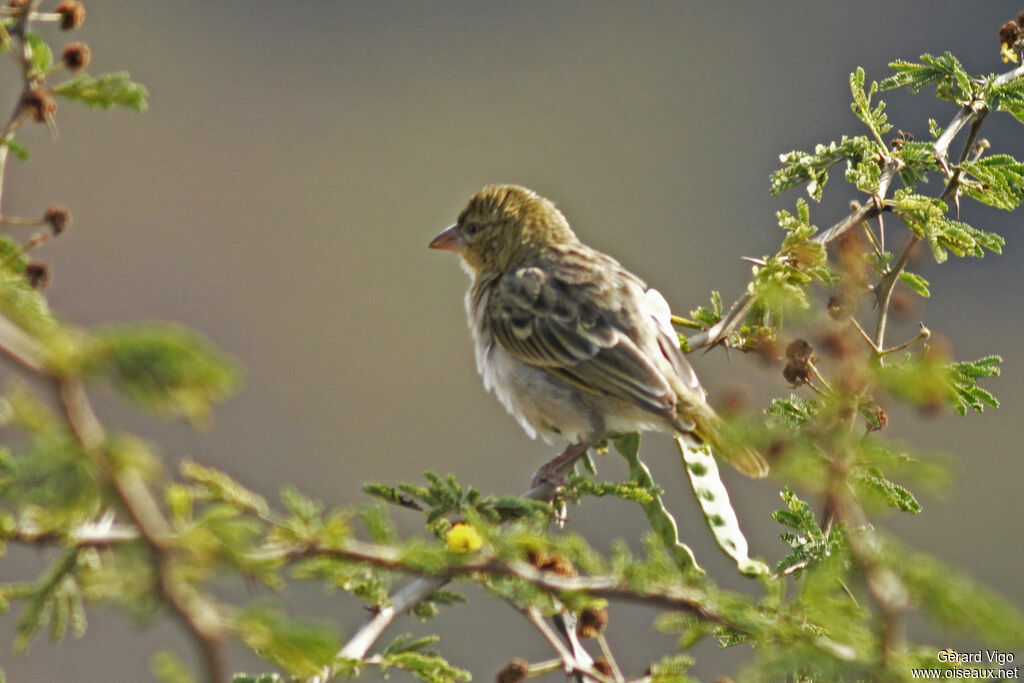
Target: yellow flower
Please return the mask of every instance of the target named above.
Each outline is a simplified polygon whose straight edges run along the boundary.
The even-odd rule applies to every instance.
[[[1001,45],[1001,56],[1003,62],[1018,62],[1018,56],[1016,52],[1011,48],[1013,47],[1005,43]]]
[[[470,553],[478,551],[482,546],[483,540],[478,531],[470,525],[463,522],[457,522],[446,534],[446,544],[449,551],[460,553]]]

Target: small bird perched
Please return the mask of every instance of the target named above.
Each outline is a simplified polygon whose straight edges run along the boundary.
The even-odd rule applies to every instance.
[[[492,390],[530,436],[558,434],[571,442],[564,452],[539,470],[537,477],[562,470],[607,437],[639,431],[674,433],[682,449],[701,449],[705,443],[740,471],[751,477],[765,477],[769,466],[755,450],[726,441],[696,375],[681,351],[668,306],[661,294],[610,257],[581,243],[555,204],[528,189],[510,185],[492,185],[478,192],[459,215],[457,223],[440,233],[428,246],[457,252],[472,280],[465,302],[475,347],[477,367],[487,390]]]

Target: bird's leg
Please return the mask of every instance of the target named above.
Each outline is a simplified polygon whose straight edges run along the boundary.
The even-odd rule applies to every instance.
[[[564,483],[566,475],[580,458],[584,456],[591,445],[588,441],[571,444],[560,454],[543,465],[535,472],[531,484],[534,489],[540,486],[548,486],[552,488],[552,492]]]

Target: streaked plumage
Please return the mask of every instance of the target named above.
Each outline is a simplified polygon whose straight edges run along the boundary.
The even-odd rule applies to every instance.
[[[560,211],[548,200],[527,189],[515,186],[487,186],[472,198],[455,225],[439,235],[429,246],[457,251],[473,281],[465,301],[482,380],[531,436],[559,434],[575,445],[592,445],[611,435],[650,430],[674,433],[693,445],[705,441],[748,476],[765,476],[768,466],[756,452],[746,448],[726,448],[719,437],[718,420],[709,406],[696,376],[679,347],[665,299],[612,258],[581,243]]]

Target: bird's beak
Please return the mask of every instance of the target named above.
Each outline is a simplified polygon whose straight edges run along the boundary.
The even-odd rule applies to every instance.
[[[462,235],[456,230],[457,224],[449,227],[438,235],[429,243],[428,248],[433,249],[439,249],[459,252],[465,247],[465,241]]]

